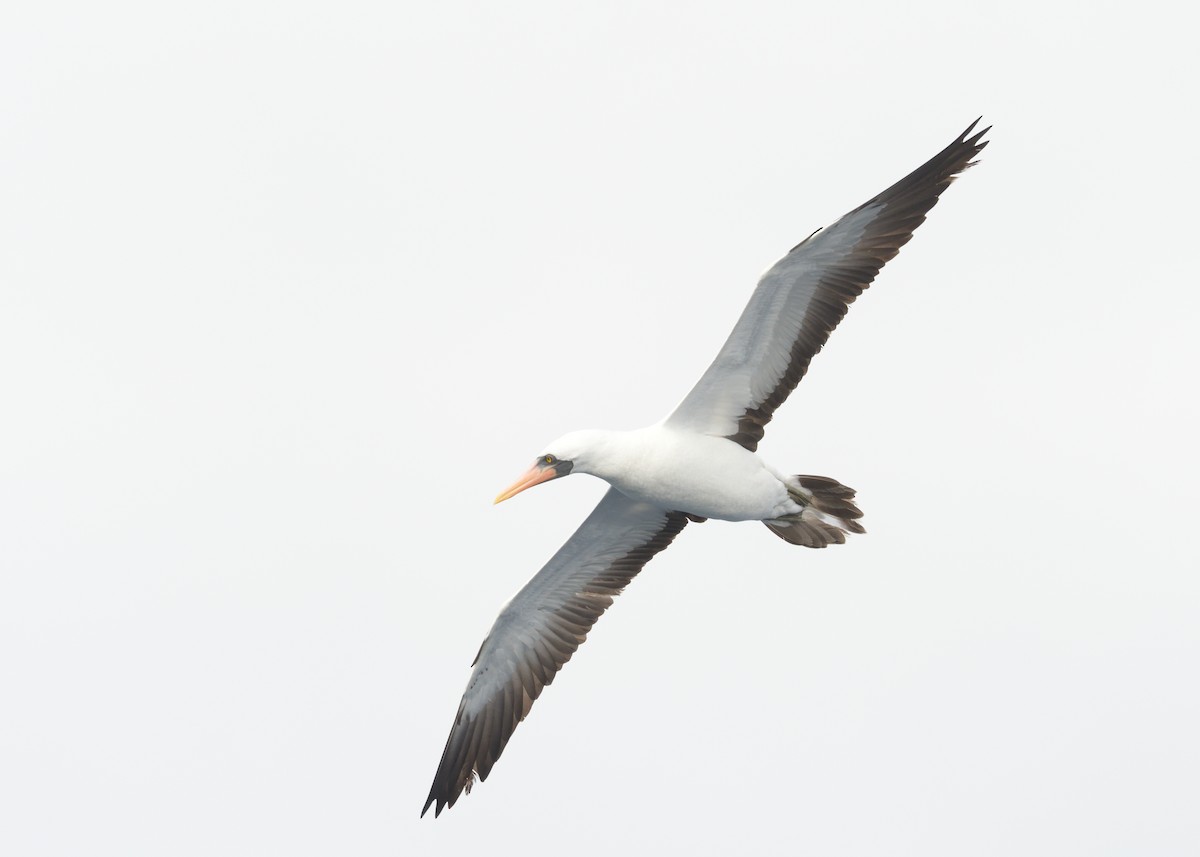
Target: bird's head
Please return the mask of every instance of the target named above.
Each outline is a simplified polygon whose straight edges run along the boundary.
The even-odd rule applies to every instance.
[[[545,452],[538,456],[531,467],[510,486],[495,498],[494,503],[502,502],[535,485],[575,472],[592,473],[590,463],[602,446],[607,432],[579,431],[565,435],[548,445]]]

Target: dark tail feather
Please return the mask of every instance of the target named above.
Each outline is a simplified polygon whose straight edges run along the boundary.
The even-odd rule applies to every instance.
[[[843,544],[847,533],[864,533],[865,529],[858,520],[863,514],[854,502],[855,491],[831,478],[799,474],[788,481],[788,491],[793,501],[804,507],[800,513],[763,521],[772,532],[792,544],[815,548],[824,548],[831,544]]]

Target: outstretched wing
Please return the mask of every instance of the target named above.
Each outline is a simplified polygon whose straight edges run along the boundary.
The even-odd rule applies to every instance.
[[[517,725],[525,718],[536,698],[586,638],[588,631],[621,591],[653,556],[665,548],[688,522],[686,516],[631,499],[611,488],[589,517],[535,577],[503,609],[481,647],[421,816],[436,802],[435,817],[447,806],[453,806],[464,789],[469,791],[476,775],[485,780]]]
[[[747,306],[714,362],[665,423],[705,434],[726,437],[754,452],[773,414],[805,375],[812,357],[819,352],[856,297],[868,287],[885,263],[897,254],[956,176],[974,163],[972,159],[988,144],[980,141],[989,128],[968,137],[978,123],[977,119],[959,138],[910,175],[794,248],[762,277]]]

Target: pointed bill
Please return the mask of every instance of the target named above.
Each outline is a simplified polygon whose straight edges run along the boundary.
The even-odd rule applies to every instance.
[[[552,479],[560,475],[554,467],[544,465],[539,461],[511,485],[495,498],[494,504],[500,503],[533,486]]]

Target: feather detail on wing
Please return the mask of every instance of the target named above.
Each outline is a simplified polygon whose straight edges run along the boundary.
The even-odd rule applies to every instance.
[[[717,358],[665,423],[707,434],[726,437],[754,452],[768,421],[803,377],[813,356],[819,352],[852,303],[870,284],[886,262],[895,256],[956,176],[975,163],[972,159],[988,144],[980,141],[989,128],[970,136],[978,120],[945,149],[907,177],[795,247],[762,277],[748,304]]]
[[[436,802],[435,815],[454,804],[464,790],[469,792],[475,776],[485,780],[518,724],[527,716],[534,701],[585,639],[590,629],[621,591],[654,555],[666,548],[687,523],[687,516],[630,499],[611,488],[589,517],[535,577],[506,605],[480,648],[422,815]]]

